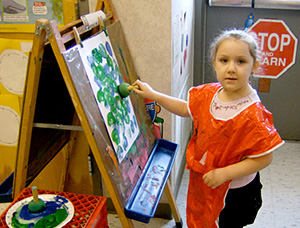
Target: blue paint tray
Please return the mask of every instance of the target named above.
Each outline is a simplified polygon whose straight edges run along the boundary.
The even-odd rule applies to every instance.
[[[142,222],[149,223],[150,219],[153,218],[161,197],[170,174],[177,152],[178,148],[178,144],[173,143],[163,139],[157,139],[156,143],[153,149],[142,174],[139,179],[130,197],[125,206],[125,214],[128,218]]]

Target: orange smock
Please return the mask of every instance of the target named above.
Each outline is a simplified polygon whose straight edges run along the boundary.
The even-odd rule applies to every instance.
[[[211,170],[227,166],[238,162],[247,157],[258,157],[271,152],[284,143],[277,132],[273,124],[272,114],[259,102],[254,103],[242,111],[236,116],[228,120],[218,120],[213,117],[210,111],[212,100],[217,91],[221,88],[221,84],[217,83],[204,84],[197,87],[193,87],[189,92],[188,104],[190,113],[193,119],[194,127],[193,135],[189,143],[186,156],[187,164],[187,168],[190,169],[190,176],[187,200],[187,223],[188,227],[206,228],[214,228],[218,227],[217,219],[224,206],[225,197],[229,188],[230,181],[228,181],[213,190],[205,184],[202,178],[204,174]]]

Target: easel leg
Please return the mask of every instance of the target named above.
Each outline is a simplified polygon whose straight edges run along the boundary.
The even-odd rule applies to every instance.
[[[24,94],[23,107],[20,126],[21,125],[19,136],[17,156],[16,166],[15,170],[13,188],[13,198],[16,198],[25,186],[26,185],[28,165],[30,150],[30,145],[32,134],[34,116],[35,112],[36,102],[37,96],[43,57],[44,51],[44,46],[46,38],[46,33],[43,27],[44,20],[40,18],[40,20],[36,25],[36,31],[33,40],[34,45],[30,54],[29,63],[26,78],[26,86]]]
[[[165,188],[165,192],[173,214],[175,222],[176,222],[176,227],[178,228],[182,228],[183,226],[183,222],[180,216],[180,215],[176,202],[174,195],[171,188],[170,181],[168,180]]]

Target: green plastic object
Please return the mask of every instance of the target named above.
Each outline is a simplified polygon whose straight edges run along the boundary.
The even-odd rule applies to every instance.
[[[33,200],[29,202],[28,207],[29,212],[32,213],[38,213],[46,209],[46,205],[44,201],[38,198],[38,196],[37,187],[35,186],[32,187]]]
[[[118,90],[121,97],[124,98],[130,95],[131,91],[130,92],[127,88],[131,85],[127,83],[122,83],[118,86]]]
[[[30,201],[28,205],[28,208],[31,213],[38,213],[46,209],[46,205],[43,200],[39,199],[38,202],[34,202],[34,200]]]

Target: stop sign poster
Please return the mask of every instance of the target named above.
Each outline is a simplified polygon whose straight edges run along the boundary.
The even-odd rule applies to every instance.
[[[255,35],[259,41],[259,48],[261,57],[260,62],[260,66],[258,70],[253,76],[264,78],[270,78],[275,79],[281,76],[285,72],[294,64],[296,60],[297,44],[298,40],[283,20],[279,20],[263,19],[259,19],[253,26],[249,28],[248,33],[255,33]]]

